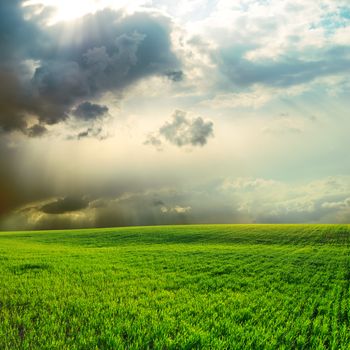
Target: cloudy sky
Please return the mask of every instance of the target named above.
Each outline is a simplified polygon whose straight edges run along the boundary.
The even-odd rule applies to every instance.
[[[109,0],[11,0],[0,3],[0,230],[94,227],[191,223],[269,223],[273,222],[342,223],[350,221],[350,114],[350,6],[348,0],[158,0],[115,1]]]

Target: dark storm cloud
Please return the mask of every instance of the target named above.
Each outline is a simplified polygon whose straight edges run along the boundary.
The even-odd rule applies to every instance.
[[[64,197],[66,198],[59,199],[45,205],[40,208],[40,212],[41,211],[47,214],[62,214],[64,213],[78,211],[84,209],[88,206],[88,201],[85,200],[80,198],[70,197]]]
[[[47,203],[47,199],[26,206],[15,210],[2,221],[0,219],[0,228],[5,230],[95,227],[106,227],[119,226],[200,223],[249,223],[254,222],[263,223],[321,222],[347,223],[350,217],[350,200],[348,183],[343,182],[339,179],[334,179],[335,183],[326,188],[321,184],[305,197],[305,188],[296,188],[300,196],[291,202],[289,197],[281,201],[280,194],[284,189],[274,189],[276,183],[260,182],[256,179],[247,179],[247,184],[241,183],[242,187],[234,188],[234,192],[222,187],[222,180],[218,179],[205,184],[178,189],[182,186],[163,188],[149,188],[145,187],[139,192],[132,190],[132,185],[129,190],[114,195],[91,192],[83,197],[72,194]],[[247,188],[249,193],[260,192],[260,196],[254,196],[254,201],[246,200]],[[330,189],[346,185],[338,194],[330,194]]]
[[[94,192],[90,186],[88,191],[79,190],[84,196],[74,193],[78,184],[71,189],[64,188],[66,196],[52,195],[55,200],[48,201],[47,197],[33,202],[28,201],[26,205],[13,210],[0,220],[0,229],[7,230],[32,229],[57,229],[87,227],[98,227],[140,225],[177,224],[208,222],[214,222],[217,218],[224,222],[232,219],[232,214],[230,208],[224,209],[226,221],[223,221],[222,201],[214,197],[212,193],[208,194],[203,189],[194,191],[190,189],[181,190],[174,188],[150,188],[146,184],[132,183],[128,180],[126,186],[120,186],[120,192],[113,190],[111,186],[105,194],[102,188]],[[227,209],[229,209],[231,215],[228,215]]]
[[[0,58],[1,64],[15,61],[19,58],[27,57],[28,58],[33,55],[33,49],[37,46],[41,36],[38,28],[34,23],[23,19],[24,11],[21,6],[22,2],[21,0],[13,0],[9,1],[2,1],[0,8]]]
[[[192,213],[188,212],[185,210],[181,211],[182,207],[178,206],[177,202],[186,202],[188,193],[174,193],[173,191],[163,194],[170,206],[180,210],[168,210],[165,212],[161,211],[165,207],[163,200],[154,200],[154,196],[158,195],[155,193],[146,193],[130,193],[126,198],[120,197],[115,200],[105,201],[104,203],[104,207],[100,207],[96,213],[95,226],[98,227],[124,226],[135,225],[148,225],[171,224],[185,224],[190,222],[193,220]]]
[[[22,1],[17,0],[11,1],[3,1],[0,6],[0,79],[1,83],[0,88],[0,130],[7,131],[17,130],[26,131],[26,123],[25,118],[27,114],[32,114],[36,109],[35,104],[35,99],[31,91],[31,85],[30,81],[32,76],[31,68],[28,60],[33,60],[38,59],[36,54],[38,49],[44,42],[45,33],[38,28],[35,21],[28,21],[23,19],[25,10],[21,7]]]
[[[11,135],[4,134],[0,136],[0,217],[5,216],[17,208],[19,208],[26,204],[49,198],[56,195],[55,191],[52,186],[52,178],[46,176],[42,166],[42,161],[34,158],[30,157],[28,162],[29,166],[23,164],[26,157],[24,147],[14,144]]]
[[[73,115],[80,119],[88,121],[90,120],[94,120],[101,117],[105,116],[108,112],[108,107],[103,105],[95,104],[88,101],[82,102],[79,106],[72,111]]]
[[[28,134],[26,120],[29,115],[36,116],[43,127],[47,124],[53,124],[66,120],[69,112],[74,107],[79,116],[84,115],[79,112],[85,108],[85,118],[92,118],[99,113],[94,106],[81,105],[85,101],[99,97],[107,91],[122,91],[139,80],[152,75],[167,75],[171,72],[179,72],[180,63],[172,50],[170,36],[172,25],[169,19],[161,15],[148,12],[126,16],[121,12],[106,10],[87,15],[72,24],[60,23],[50,27],[43,27],[35,24],[34,18],[25,21],[20,1],[12,1],[0,6],[0,77],[2,83],[0,89],[0,128],[5,131],[20,130]],[[173,74],[173,80],[180,79],[180,74]]]
[[[6,144],[4,139],[0,137],[0,202],[0,218],[12,210],[21,203],[20,201],[21,193],[18,193],[18,184],[15,177],[16,173],[16,166],[17,150],[13,148],[7,148]]]
[[[39,137],[44,135],[47,133],[47,129],[43,126],[39,124],[36,124],[26,129],[26,132],[29,137]]]
[[[247,47],[238,46],[222,49],[214,54],[214,60],[218,65],[220,71],[224,77],[236,85],[242,87],[246,87],[257,83],[270,86],[281,87],[287,87],[310,82],[320,77],[349,72],[350,68],[348,56],[350,52],[349,47],[336,47],[330,50],[325,50],[318,53],[317,58],[311,59],[307,59],[299,58],[297,54],[290,52],[287,57],[272,59],[249,60],[244,56],[253,48],[247,45]]]

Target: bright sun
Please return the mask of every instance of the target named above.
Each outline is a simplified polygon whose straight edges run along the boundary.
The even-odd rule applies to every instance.
[[[41,5],[53,7],[55,9],[55,13],[51,19],[51,22],[67,21],[75,19],[80,17],[88,13],[92,13],[98,10],[103,5],[103,1],[93,0],[30,0],[26,2],[25,1],[25,5]]]
[[[50,18],[49,23],[53,24],[54,23],[62,21],[69,21],[84,16],[85,14],[92,13],[107,7],[112,8],[117,10],[123,8],[132,11],[148,2],[150,0],[117,0],[119,1],[111,0],[28,0],[24,2],[24,6],[37,5],[41,5],[54,8],[54,15]]]

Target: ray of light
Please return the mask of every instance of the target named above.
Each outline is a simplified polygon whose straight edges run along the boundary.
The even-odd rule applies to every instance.
[[[24,2],[24,6],[39,5],[46,7],[51,7],[54,11],[52,16],[49,20],[49,24],[53,24],[62,21],[70,21],[76,19],[85,15],[89,13],[93,13],[99,10],[106,8],[112,8],[117,10],[123,8],[130,11],[133,11],[139,7],[150,3],[150,0],[135,0],[131,2],[128,0],[121,0],[117,1],[111,0],[42,0],[28,0]]]

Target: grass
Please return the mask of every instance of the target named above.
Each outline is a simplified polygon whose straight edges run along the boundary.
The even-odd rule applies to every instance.
[[[145,227],[64,231],[20,232],[0,232],[0,349],[268,349],[350,349],[350,225],[194,225],[188,226]]]

